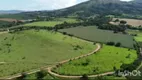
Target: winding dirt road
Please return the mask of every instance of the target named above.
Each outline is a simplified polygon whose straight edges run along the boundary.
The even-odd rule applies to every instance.
[[[101,45],[100,44],[96,44],[97,46],[97,48],[93,51],[87,54],[79,56],[80,57],[76,57],[72,59],[66,60],[59,63],[61,64],[55,65],[53,66],[48,68],[48,73],[56,77],[62,78],[65,79],[78,79],[82,77],[83,76],[73,76],[61,75],[54,72],[52,72],[52,69],[57,67],[58,65],[66,63],[70,61],[71,60],[76,60],[81,58],[86,57],[90,55],[94,54],[100,50],[101,49]],[[94,75],[87,76],[90,77],[95,77],[102,76],[110,74],[114,74],[114,72],[107,72],[105,73]]]

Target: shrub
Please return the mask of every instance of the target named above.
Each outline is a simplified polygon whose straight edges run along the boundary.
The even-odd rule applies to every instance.
[[[126,24],[127,22],[123,20],[122,21],[121,19],[120,24]]]
[[[43,79],[47,74],[47,72],[43,70],[42,70],[36,73],[36,75],[38,80],[41,79]]]
[[[83,76],[79,79],[82,80],[89,80],[87,75],[86,74],[82,75]]]
[[[24,79],[28,76],[27,75],[24,71],[22,74],[21,72],[21,76],[16,79],[18,80],[26,80]]]
[[[112,46],[116,44],[113,42],[107,42],[107,45],[112,45]]]
[[[121,43],[119,42],[115,44],[116,47],[120,47],[121,45]]]

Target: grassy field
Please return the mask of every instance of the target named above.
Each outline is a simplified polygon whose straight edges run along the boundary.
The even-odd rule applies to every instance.
[[[80,55],[83,54],[85,54],[95,49],[95,47],[97,46],[93,45],[93,43],[78,39],[73,37],[65,36],[59,33],[45,31],[43,30],[38,31],[34,30],[26,30],[28,31],[24,31],[11,34],[8,33],[0,35],[0,77],[4,76],[11,75],[21,72],[28,71],[32,69],[35,69],[47,65],[45,66],[49,66],[63,60],[69,59]]]
[[[62,24],[64,22],[60,21],[41,21],[37,22],[29,23],[21,26],[42,26],[53,27],[58,24]]]
[[[71,61],[67,63],[64,64],[58,68],[54,69],[53,71],[54,71],[60,74],[69,75],[78,75],[89,74],[87,75],[102,73],[112,71],[113,71],[115,66],[116,69],[120,69],[120,66],[123,64],[129,64],[133,62],[137,57],[136,51],[134,50],[129,50],[126,48],[119,48],[111,46],[103,45],[103,47],[100,51],[95,54],[94,54],[91,56],[86,57],[78,60]]]
[[[137,27],[141,25],[142,27],[142,20],[132,19],[120,18],[114,18],[113,20],[119,19],[120,21],[123,20],[128,22],[126,23],[135,27]],[[118,25],[119,23],[120,22],[113,23],[115,22],[110,22],[113,24]]]
[[[142,31],[136,30],[128,30],[126,31],[130,34],[136,34],[138,35],[134,37],[137,42],[142,42]]]
[[[35,22],[23,25],[24,26],[41,26],[54,27],[55,25],[64,23],[65,21],[69,23],[75,23],[80,22],[75,19],[71,18],[56,18],[52,21],[43,21]]]
[[[55,18],[55,20],[60,21],[65,21],[71,23],[76,23],[80,21],[74,18]]]
[[[115,34],[111,31],[106,30],[102,30],[98,29],[94,26],[90,26],[88,27],[80,27],[65,29],[61,29],[60,32],[66,32],[70,34],[74,34],[72,35],[85,39],[90,40],[96,42],[102,42],[104,43],[109,42],[111,41],[116,43],[119,42],[123,45],[122,46],[130,48],[133,48],[134,40],[133,42],[133,37],[128,35],[120,34]]]

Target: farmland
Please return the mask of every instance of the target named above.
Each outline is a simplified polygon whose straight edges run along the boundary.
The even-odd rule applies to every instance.
[[[59,33],[55,32],[40,30],[41,31],[31,30],[26,30],[28,31],[23,31],[10,34],[10,33],[1,34],[0,37],[0,62],[4,62],[2,63],[0,63],[0,77],[11,75],[13,75],[17,73],[26,72],[24,71],[29,71],[32,69],[36,69],[45,66],[49,66],[63,60],[69,59],[79,55],[87,53],[95,49],[96,46],[92,43],[87,41],[81,40],[77,38],[66,36],[63,35]]]
[[[53,27],[58,24],[61,24],[66,21],[66,22],[71,23],[75,23],[79,22],[75,19],[71,18],[57,18],[52,21],[43,21],[35,22],[23,25],[21,26],[42,26]]]
[[[67,63],[66,63],[59,67],[53,70],[53,71],[63,75],[80,75],[87,74],[89,75],[102,73],[112,71],[113,71],[115,66],[116,69],[120,69],[120,66],[123,64],[131,64],[137,57],[136,51],[134,50],[129,50],[126,48],[119,48],[111,46],[103,45],[103,47],[100,51],[95,54],[94,54],[91,56],[86,57],[78,60],[71,61]]]
[[[142,42],[142,32],[138,30],[128,30],[126,31],[130,34],[134,34],[132,35],[136,34],[136,36],[134,36],[135,40],[138,42]]]
[[[92,41],[97,42],[102,42],[104,43],[109,42],[111,41],[116,43],[119,42],[123,45],[122,46],[130,48],[133,48],[133,44],[134,44],[133,38],[132,36],[126,35],[119,33],[115,33],[115,34],[111,31],[106,30],[102,30],[98,29],[94,26],[90,26],[88,27],[78,27],[74,28],[64,29],[58,30],[61,32],[67,32],[69,34],[73,34],[73,35],[78,37],[81,38]]]
[[[141,25],[142,27],[142,20],[132,19],[119,18],[118,17],[119,21],[123,20],[128,22],[126,23],[135,27],[137,27]],[[118,22],[114,23],[116,22],[110,22],[113,24],[118,25],[120,23]],[[112,19],[114,20],[118,19],[116,18]]]
[[[23,25],[21,26],[42,26],[53,27],[58,24],[62,24],[64,22],[60,21],[38,21],[40,22],[35,22]]]
[[[16,22],[17,20],[16,19],[4,18],[0,18],[0,21],[4,21],[11,22]]]

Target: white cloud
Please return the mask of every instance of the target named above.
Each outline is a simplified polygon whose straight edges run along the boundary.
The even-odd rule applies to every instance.
[[[77,2],[77,0],[33,0],[34,3],[30,6],[35,7],[38,9],[38,8],[42,9],[46,9],[44,10],[49,9],[58,9],[68,7],[76,4]]]

